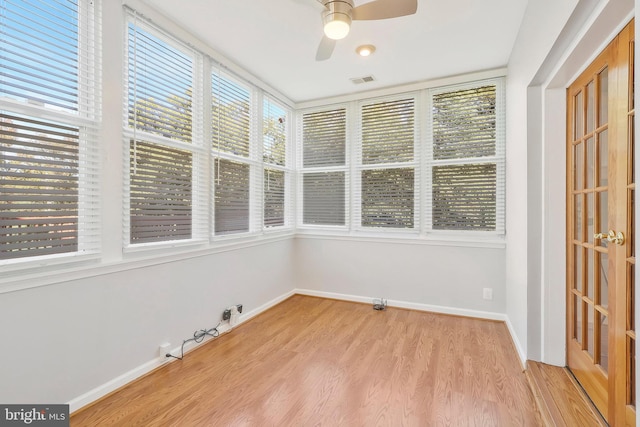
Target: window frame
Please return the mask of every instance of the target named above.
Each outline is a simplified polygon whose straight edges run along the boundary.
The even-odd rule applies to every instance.
[[[4,259],[0,258],[0,266],[5,273],[12,274],[26,270],[30,272],[44,269],[70,267],[80,264],[93,263],[101,257],[102,212],[99,191],[99,184],[101,179],[99,142],[102,123],[102,101],[101,80],[102,66],[101,45],[102,41],[101,22],[102,11],[99,3],[87,0],[77,0],[77,51],[78,61],[75,69],[77,78],[77,110],[70,110],[66,108],[49,107],[44,103],[33,103],[29,101],[0,96],[0,109],[3,113],[78,128],[78,142],[77,155],[78,159],[77,184],[78,211],[77,218],[77,249],[73,251]]]
[[[124,6],[125,12],[123,46],[123,118],[123,225],[122,244],[124,253],[201,244],[207,242],[208,228],[204,208],[208,203],[206,199],[206,164],[207,158],[204,146],[203,118],[204,104],[202,82],[204,59],[201,53],[168,33],[142,16],[134,9]],[[191,93],[192,110],[191,115],[191,140],[187,142],[140,130],[129,125],[129,100],[131,84],[128,71],[131,66],[129,59],[129,33],[131,25],[139,28],[192,60],[191,79],[192,84]],[[130,144],[136,140],[156,146],[185,151],[191,153],[191,238],[185,239],[162,240],[153,242],[135,243],[131,241],[131,169]]]
[[[333,232],[348,232],[351,228],[351,217],[352,213],[351,202],[352,198],[351,193],[353,171],[351,166],[353,131],[353,106],[349,103],[342,103],[338,104],[332,104],[296,111],[296,132],[297,136],[296,153],[296,201],[297,205],[296,224],[296,230],[311,230]],[[345,109],[345,161],[343,165],[304,167],[304,144],[303,135],[304,129],[303,125],[304,115],[340,110]],[[344,176],[344,200],[345,212],[344,225],[316,224],[304,224],[304,174],[323,173],[335,172],[342,172]]]
[[[356,126],[357,130],[354,145],[355,154],[351,157],[355,159],[352,169],[354,194],[352,195],[353,203],[352,209],[353,213],[351,228],[357,233],[374,233],[419,236],[422,222],[421,205],[421,172],[420,168],[422,155],[421,150],[421,135],[420,128],[421,100],[419,92],[410,92],[381,97],[371,98],[358,101],[356,105],[357,110]],[[363,108],[372,105],[403,100],[413,100],[413,160],[404,162],[372,163],[363,163]],[[413,169],[414,176],[413,201],[413,227],[409,228],[393,227],[371,227],[362,225],[362,175],[363,171],[398,169],[409,169]]]
[[[442,86],[428,89],[425,94],[426,109],[426,131],[422,166],[423,172],[424,203],[425,207],[423,213],[424,235],[442,238],[449,238],[457,239],[466,237],[483,239],[492,238],[503,238],[505,234],[506,186],[506,134],[505,130],[506,114],[505,106],[506,90],[504,76],[458,84]],[[491,85],[495,85],[496,91],[496,108],[495,112],[496,128],[495,154],[493,156],[438,160],[433,159],[433,96],[441,94],[472,89]],[[467,164],[496,164],[496,230],[453,230],[449,229],[441,230],[433,229],[432,217],[433,219],[432,207],[433,193],[432,178],[433,168],[438,166],[455,165],[464,165]]]

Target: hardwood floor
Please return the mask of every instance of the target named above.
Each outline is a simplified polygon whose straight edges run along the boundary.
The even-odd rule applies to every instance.
[[[535,402],[504,323],[393,308],[375,312],[370,305],[296,295],[224,335],[187,354],[184,360],[171,363],[71,416],[71,426],[286,426],[337,425],[440,426],[528,426],[541,425]]]
[[[577,382],[565,368],[558,367],[532,361],[527,361],[527,374],[540,409],[541,416],[545,425],[561,427],[585,426],[603,427],[607,425],[580,387]]]

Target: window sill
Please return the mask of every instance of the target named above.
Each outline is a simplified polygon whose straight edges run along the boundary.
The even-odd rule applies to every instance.
[[[410,233],[401,233],[390,231],[371,232],[362,230],[347,232],[339,232],[327,230],[322,231],[315,229],[297,229],[295,234],[296,238],[307,239],[316,239],[337,240],[371,242],[400,244],[421,245],[464,247],[485,248],[502,249],[506,248],[506,240],[504,236],[494,235],[477,235],[473,233],[430,233],[425,235],[414,232]]]
[[[292,229],[287,229],[278,233],[258,234],[241,238],[218,240],[212,241],[209,245],[201,241],[190,241],[190,244],[176,245],[172,247],[152,248],[156,250],[139,250],[125,255],[122,260],[106,263],[99,263],[95,256],[91,259],[86,259],[82,264],[76,263],[57,264],[58,269],[52,269],[52,264],[45,264],[41,262],[37,268],[28,268],[27,264],[23,269],[4,272],[0,275],[0,294],[56,284],[70,281],[83,279],[143,268],[221,253],[291,239],[294,235]]]

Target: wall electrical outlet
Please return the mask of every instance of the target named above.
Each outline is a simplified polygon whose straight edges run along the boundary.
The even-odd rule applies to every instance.
[[[491,288],[483,288],[483,299],[488,300],[492,300],[493,298],[493,289]]]
[[[160,357],[166,357],[170,350],[170,343],[166,342],[163,342],[159,347],[159,353]]]
[[[230,309],[226,309],[223,311],[222,320],[224,321],[229,320],[231,317],[231,311]]]

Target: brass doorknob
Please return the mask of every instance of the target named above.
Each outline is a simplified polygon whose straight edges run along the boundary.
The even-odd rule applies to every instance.
[[[617,232],[617,233],[613,230],[609,230],[609,232],[607,233],[600,233],[594,234],[594,238],[597,239],[606,239],[608,242],[620,245],[624,245],[625,239],[624,234],[621,232]]]

